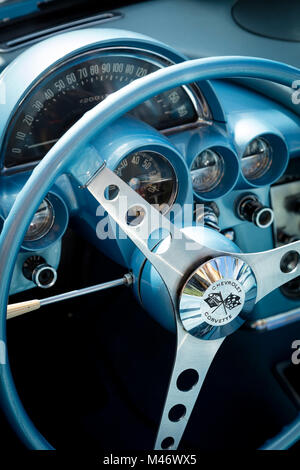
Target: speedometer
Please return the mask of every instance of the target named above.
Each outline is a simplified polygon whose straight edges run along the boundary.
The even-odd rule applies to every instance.
[[[167,64],[160,63],[155,56],[140,56],[129,51],[109,51],[90,52],[71,59],[50,72],[38,83],[34,87],[20,105],[17,113],[7,134],[5,153],[5,167],[12,167],[16,165],[39,161],[62,135],[87,111],[103,100],[109,95],[134,80],[149,74]],[[196,104],[197,99],[192,88],[182,87],[177,88],[164,92],[138,106],[131,114],[160,130],[167,129],[195,121],[201,116],[201,106]]]

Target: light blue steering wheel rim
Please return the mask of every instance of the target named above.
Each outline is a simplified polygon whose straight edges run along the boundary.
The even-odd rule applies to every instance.
[[[184,62],[159,70],[128,85],[107,98],[83,116],[51,149],[34,171],[18,196],[5,222],[0,238],[0,349],[0,404],[11,426],[25,446],[30,449],[49,450],[54,449],[36,428],[25,411],[17,392],[12,376],[9,364],[6,345],[6,308],[10,284],[14,266],[21,244],[30,222],[40,203],[56,180],[61,174],[67,172],[75,160],[78,149],[83,149],[88,143],[95,133],[105,129],[109,124],[144,101],[166,90],[195,81],[236,77],[259,78],[279,83],[290,87],[293,81],[300,78],[300,71],[293,67],[273,61],[263,59],[242,57],[231,57],[200,59]]]

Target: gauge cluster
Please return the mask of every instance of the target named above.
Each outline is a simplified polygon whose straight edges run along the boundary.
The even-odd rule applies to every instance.
[[[274,219],[268,195],[269,187],[279,179],[285,170],[298,138],[299,123],[283,112],[281,107],[272,102],[273,115],[267,114],[265,107],[259,115],[260,98],[250,92],[242,93],[221,81],[195,83],[174,87],[162,92],[140,104],[127,115],[121,117],[106,128],[105,132],[94,136],[93,145],[96,152],[83,154],[79,172],[84,173],[88,165],[91,177],[99,168],[99,161],[105,161],[107,166],[149,203],[155,206],[175,223],[180,222],[183,207],[192,207],[190,224],[200,221],[208,221],[207,225],[238,241],[244,250],[249,249],[251,240],[245,241],[251,231],[267,229]],[[184,61],[185,57],[167,46],[144,36],[122,31],[101,29],[72,32],[46,40],[25,51],[2,75],[6,87],[5,104],[0,113],[0,196],[0,230],[17,194],[34,168],[63,135],[86,113],[113,93],[127,85],[172,64]],[[114,259],[126,266],[133,253],[125,242],[111,242],[105,231],[99,238],[99,212],[82,190],[80,174],[74,183],[68,174],[58,183],[55,193],[48,193],[34,215],[24,239],[12,285],[12,293],[33,287],[34,272],[41,267],[42,273],[52,276],[59,263],[61,240],[69,221],[84,227],[83,235]],[[271,227],[266,242],[262,242],[261,249],[272,248]],[[129,212],[129,224],[136,224],[141,214]],[[200,219],[195,206],[200,203],[206,208]],[[113,200],[116,189],[110,184],[108,197]],[[247,113],[242,99],[247,93]],[[249,222],[253,222],[254,228],[249,229]],[[28,265],[33,273],[28,276]]]
[[[36,77],[21,97],[8,121],[1,148],[3,171],[9,174],[22,170],[30,169],[40,161],[51,148],[80,117],[111,94],[137,79],[144,77],[174,62],[173,54],[166,50],[154,51],[150,44],[136,47],[122,44],[113,45],[111,40],[111,44],[86,48],[72,53],[49,66]],[[209,89],[202,84],[208,96],[203,94],[198,84],[190,84],[165,91],[141,104],[129,113],[132,117],[149,125],[161,133],[166,134],[173,143],[173,135],[208,127],[209,139],[203,138],[198,146],[191,152],[183,150],[190,172],[191,183],[195,198],[205,201],[212,201],[225,195],[236,187],[257,187],[272,183],[283,171],[288,159],[288,154],[281,138],[271,134],[256,135],[237,150],[231,136],[227,135],[226,125],[221,124],[222,117]],[[150,202],[158,204],[162,212],[168,212],[161,207],[171,207],[175,201],[181,178],[163,155],[133,151],[133,155],[124,155],[113,169]],[[218,124],[214,122],[214,118],[220,120]],[[214,132],[218,138],[214,141]]]
[[[209,146],[197,152],[194,145],[192,150],[188,156],[188,160],[190,165],[190,172],[194,194],[197,199],[205,201],[211,200],[211,201],[226,195],[230,191],[234,189],[247,189],[267,186],[275,182],[283,173],[287,165],[289,157],[287,148],[285,142],[282,137],[273,134],[259,136],[251,139],[238,149],[234,148],[234,144],[228,139],[223,139],[221,145]],[[220,141],[220,136],[216,133],[215,137],[216,141]],[[198,144],[201,149],[202,142]],[[207,139],[209,145],[211,139]]]

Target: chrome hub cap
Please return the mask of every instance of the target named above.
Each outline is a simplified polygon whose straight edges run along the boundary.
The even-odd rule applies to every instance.
[[[204,263],[188,278],[181,292],[179,304],[179,316],[185,330],[194,336],[203,339],[216,339],[224,337],[230,334],[239,328],[246,320],[254,305],[257,291],[256,280],[251,268],[245,262],[234,256],[229,255],[215,258]]]

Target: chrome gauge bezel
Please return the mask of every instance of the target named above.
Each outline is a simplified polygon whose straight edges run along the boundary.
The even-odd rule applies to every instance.
[[[30,240],[23,240],[21,247],[22,251],[29,252],[35,252],[47,249],[59,240],[61,239],[65,232],[69,222],[69,212],[66,204],[62,197],[55,192],[52,191],[47,194],[45,198],[53,208],[53,220],[51,226],[48,231],[38,238]]]
[[[29,239],[28,233],[30,226],[29,226],[24,238],[24,242],[28,243],[33,242],[35,242],[47,236],[47,235],[50,231],[52,228],[55,221],[56,216],[55,214],[55,210],[51,201],[49,197],[45,197],[43,200],[36,213],[37,213],[40,207],[44,201],[47,203],[51,211],[51,219],[50,223],[43,232],[38,235],[39,236],[31,237]]]
[[[235,152],[231,148],[224,145],[213,145],[205,148],[201,148],[201,150],[194,154],[194,155],[190,160],[189,170],[191,176],[191,170],[193,163],[195,159],[199,155],[206,150],[211,150],[223,158],[223,165],[222,174],[218,181],[211,190],[204,192],[197,192],[193,187],[193,193],[196,199],[202,201],[213,201],[229,193],[235,186],[238,180],[240,171],[240,164],[237,156]]]
[[[269,170],[272,164],[273,160],[273,148],[266,138],[262,136],[258,136],[253,139],[248,143],[243,155],[241,159],[241,171],[245,179],[251,182],[255,182],[257,180],[261,179]],[[249,146],[255,142],[255,141],[259,141],[263,143],[266,147],[268,154],[267,160],[265,163],[264,168],[259,171],[253,172],[252,176],[246,175],[244,170],[243,167],[243,163],[247,158],[251,158],[252,155],[246,155],[246,152]]]
[[[260,133],[262,134],[255,135],[245,144],[241,156],[241,165],[239,187],[242,188],[261,187],[272,184],[282,176],[288,164],[289,158],[289,152],[284,138],[280,134],[270,133]],[[254,139],[261,139],[267,142],[272,152],[270,164],[268,166],[267,170],[261,175],[254,179],[250,179],[245,176],[242,170],[242,160],[247,147]]]
[[[209,193],[215,189],[218,186],[222,179],[224,175],[225,168],[225,164],[223,156],[218,152],[211,148],[207,148],[199,153],[193,160],[191,165],[190,172],[192,178],[192,182],[193,190],[200,198],[202,194]],[[200,190],[194,186],[193,176],[192,175],[193,171],[196,171],[200,169],[194,168],[193,167],[195,163],[195,161],[205,152],[210,152],[217,156],[220,162],[221,167],[216,179],[215,180],[210,186],[211,187]]]

